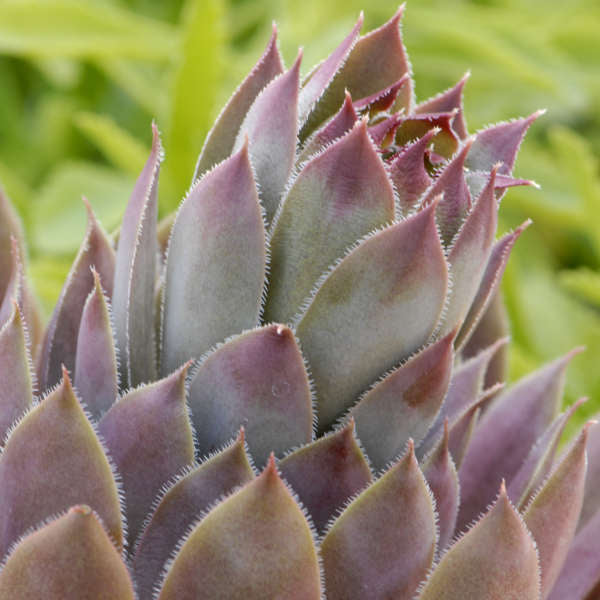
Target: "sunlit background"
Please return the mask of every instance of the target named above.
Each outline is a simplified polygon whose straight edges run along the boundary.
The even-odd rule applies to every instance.
[[[149,149],[151,119],[157,120],[167,155],[161,175],[160,202],[162,216],[176,207],[189,184],[193,166],[208,128],[224,102],[260,55],[270,33],[272,19],[279,24],[281,48],[288,65],[301,44],[305,49],[304,73],[342,40],[363,7],[359,0],[228,0],[70,0],[0,0],[0,182],[17,206],[26,225],[30,251],[30,271],[47,315],[86,227],[81,195],[86,194],[108,231],[116,227],[137,174]],[[509,229],[531,215],[535,223],[519,241],[505,278],[504,292],[512,323],[511,375],[515,377],[579,344],[587,345],[587,352],[577,357],[569,369],[567,403],[584,394],[592,398],[587,411],[594,412],[600,402],[600,186],[598,163],[600,148],[600,3],[596,0],[562,1],[540,0],[488,0],[472,1],[414,0],[408,3],[402,28],[414,71],[419,100],[453,85],[469,69],[472,74],[466,88],[466,115],[471,132],[488,123],[548,108],[548,113],[534,124],[518,157],[516,174],[538,181],[542,190],[516,188],[503,199],[501,229]],[[369,0],[365,30],[383,24],[398,7],[387,0]]]

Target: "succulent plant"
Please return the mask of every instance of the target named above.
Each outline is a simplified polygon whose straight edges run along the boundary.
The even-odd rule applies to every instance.
[[[531,184],[510,175],[521,140],[538,113],[468,135],[462,107],[463,78],[455,87],[417,105],[409,65],[399,32],[401,9],[386,25],[360,38],[362,18],[335,51],[300,81],[301,54],[286,72],[273,33],[263,56],[226,105],[204,144],[189,191],[176,214],[157,225],[157,193],[162,150],[155,126],[151,154],[132,192],[118,236],[107,236],[88,207],[88,230],[48,325],[43,331],[24,272],[21,226],[6,198],[1,195],[0,246],[0,427],[5,438],[0,459],[0,598],[95,599],[319,599],[590,599],[600,594],[599,527],[600,436],[588,423],[563,453],[557,453],[562,431],[579,403],[559,415],[564,372],[574,351],[504,390],[507,327],[498,286],[512,247],[528,223],[496,240],[497,209],[506,187]],[[592,464],[586,481],[586,445]]]

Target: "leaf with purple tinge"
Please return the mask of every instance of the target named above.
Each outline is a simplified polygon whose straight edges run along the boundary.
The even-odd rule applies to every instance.
[[[0,446],[2,445],[6,434],[13,423],[27,411],[32,404],[34,383],[31,357],[23,316],[15,300],[13,306],[13,314],[0,330],[0,389]]]
[[[274,24],[272,35],[262,56],[228,101],[207,136],[196,166],[193,179],[195,180],[215,165],[228,157],[231,153],[239,130],[246,114],[258,95],[268,83],[283,72],[283,64],[277,45],[277,29]]]
[[[586,478],[584,497],[580,518],[578,525],[578,531],[599,512],[600,508],[600,427],[592,427],[588,434],[587,450],[588,458],[588,468]],[[593,418],[598,419],[600,415],[596,414]]]
[[[363,13],[361,12],[357,21],[350,33],[331,54],[310,73],[308,77],[303,83],[299,94],[298,109],[299,119],[301,126],[305,123],[311,112],[333,79],[346,62],[348,56],[354,47],[359,36],[364,19]]]
[[[11,317],[13,313],[15,300],[23,312],[24,272],[24,268],[22,260],[22,254],[19,242],[14,236],[10,238],[10,271],[4,292],[4,297],[0,299],[0,326],[6,323]]]
[[[193,376],[189,399],[194,427],[198,435],[200,453],[209,453],[219,448],[237,432],[242,424],[245,428],[247,441],[251,454],[259,466],[263,466],[271,452],[281,455],[289,448],[312,441],[313,417],[312,400],[308,376],[301,353],[292,331],[284,325],[273,324],[246,332],[229,340],[205,358]]]
[[[443,331],[459,328],[463,323],[478,289],[489,260],[495,238],[497,223],[497,205],[495,195],[495,178],[498,167],[493,167],[488,183],[479,196],[454,239],[448,255],[448,259],[452,284],[446,309],[444,313]],[[443,199],[438,207],[439,216],[440,206],[444,204]]]
[[[321,544],[327,599],[332,600],[382,600],[392,597],[396,600],[410,600],[432,565],[437,539],[434,502],[424,476],[417,463],[411,440],[405,456],[391,467],[383,476],[352,501],[330,527]]]
[[[357,494],[371,482],[372,476],[369,466],[354,434],[354,424],[352,419],[345,427],[296,450],[285,457],[278,465],[284,478],[298,495],[301,502],[305,506],[312,518],[318,533],[323,532],[332,516],[341,508],[347,500]]]
[[[456,331],[453,331],[425,348],[372,387],[349,412],[356,422],[357,434],[371,462],[377,470],[382,469],[401,453],[411,437],[417,446],[427,432],[439,410],[448,389],[454,360],[453,342]]]
[[[109,304],[103,290],[98,272],[92,266],[92,272],[94,279],[94,286],[85,303],[80,323],[77,341],[74,382],[79,395],[94,418],[98,420],[112,405],[118,395],[118,367]]]
[[[158,252],[157,223],[158,179],[162,152],[158,129],[153,122],[153,137],[150,155],[136,183],[124,214],[117,249],[112,300],[117,345],[120,359],[120,384],[124,388],[154,379],[156,373],[154,331],[154,291],[156,264]],[[106,287],[108,280],[101,271],[101,278]]]
[[[378,113],[392,108],[404,86],[406,85],[410,87],[411,83],[411,79],[409,74],[405,73],[398,81],[366,97],[354,101],[354,108],[358,111],[363,111],[370,117],[374,116]]]
[[[541,600],[547,598],[561,570],[576,529],[582,504],[586,471],[586,444],[590,423],[588,423],[547,480],[524,511],[523,518],[537,545],[541,570]]]
[[[495,179],[496,197],[498,201],[508,187],[523,186],[528,186],[539,187],[536,181],[518,178],[514,178],[508,175],[497,173]],[[490,173],[489,171],[469,171],[465,174],[468,187],[472,197],[479,195],[487,183]]]
[[[395,83],[406,74],[410,74],[410,67],[401,37],[399,26],[403,11],[403,5],[386,24],[360,38],[353,48],[344,64],[317,103],[301,132],[302,140],[324,121],[338,110],[343,101],[346,88],[354,98],[364,98]],[[408,82],[403,88],[403,93],[397,102],[395,109],[408,108],[412,98],[412,83]]]
[[[529,453],[531,448],[557,415],[562,398],[566,368],[572,357],[581,350],[573,350],[568,354],[550,363],[519,381],[497,397],[482,417],[473,435],[459,471],[462,501],[457,525],[461,529],[480,513],[491,500],[501,479],[513,480]]]
[[[401,215],[406,216],[415,209],[421,196],[430,185],[432,181],[425,167],[425,154],[432,142],[433,137],[438,133],[437,129],[433,128],[415,142],[404,149],[393,161],[389,166],[390,176],[398,195],[399,205]]]
[[[495,297],[510,254],[515,243],[526,228],[530,225],[532,221],[528,220],[513,231],[506,234],[495,242],[478,290],[474,298],[468,313],[464,320],[463,325],[456,339],[455,345],[458,350],[468,343],[469,339],[474,332],[479,322],[486,313],[487,308]]]
[[[144,519],[161,488],[184,467],[192,463],[194,458],[194,448],[193,435],[187,411],[185,393],[185,379],[189,363],[167,377],[154,383],[141,386],[128,392],[111,407],[99,423],[99,431],[122,479],[125,498],[129,542],[135,540],[142,528]]]
[[[394,136],[397,129],[403,121],[403,118],[401,114],[395,114],[375,123],[368,128],[369,134],[375,145],[379,148],[385,150],[394,140]]]
[[[23,255],[23,248],[22,246],[24,237],[22,225],[18,215],[12,204],[0,185],[0,302],[5,295],[11,276],[13,265],[11,254],[13,241],[10,238],[15,238],[18,242],[20,249],[20,254]]]
[[[180,207],[173,227],[167,255],[166,278],[164,298],[161,367],[162,374],[166,375],[191,358],[198,359],[213,346],[234,333],[254,327],[258,322],[266,268],[265,230],[255,182],[248,154],[248,148],[246,143],[238,152],[207,173],[196,182]],[[202,318],[197,317],[198,307],[202,307]]]
[[[429,131],[435,128],[436,132],[432,140],[433,151],[436,155],[435,160],[432,154],[428,154],[429,162],[437,164],[439,162],[451,158],[459,148],[460,142],[452,128],[451,124],[457,112],[415,114],[405,117],[400,117],[400,122],[395,132],[395,136],[394,140],[396,145],[403,146],[425,135]]]
[[[156,508],[152,513],[138,541],[132,563],[132,569],[140,598],[151,598],[154,586],[158,583],[162,569],[182,538],[204,511],[220,498],[252,480],[254,474],[244,447],[244,438],[242,429],[236,441],[181,476],[163,493],[155,503]]]
[[[510,503],[503,483],[499,495],[494,504],[482,518],[444,554],[418,595],[419,600],[540,600],[540,579],[538,559],[535,543],[520,516]]]
[[[301,50],[295,62],[289,70],[273,79],[260,93],[248,111],[240,128],[233,150],[235,152],[241,149],[248,142],[250,159],[254,170],[262,204],[265,210],[267,222],[271,221],[276,211],[295,162],[298,127],[298,104],[300,63],[302,59]]]
[[[31,600],[42,598],[48,600],[135,600],[136,596],[127,568],[103,527],[99,517],[86,505],[78,505],[69,509],[67,513],[44,524],[37,530],[25,536],[10,554],[0,574],[0,597],[8,599]]]
[[[12,544],[31,527],[77,503],[88,503],[101,517],[112,539],[120,549],[123,544],[123,536],[119,495],[111,467],[98,438],[74,393],[68,374],[65,369],[62,382],[38,404],[33,407],[11,432],[0,458],[0,556],[4,556]]]
[[[429,99],[424,101],[416,106],[414,110],[416,114],[428,113],[451,112],[458,109],[451,122],[452,128],[458,135],[463,140],[467,138],[468,134],[464,116],[463,97],[463,90],[466,83],[470,76],[468,71],[454,86]]]
[[[501,162],[500,173],[510,175],[521,143],[527,130],[534,121],[546,111],[538,110],[528,117],[500,123],[489,127],[480,131],[475,134],[475,139],[466,161],[466,165],[469,169],[489,171],[495,164]]]
[[[449,441],[448,418],[444,420],[442,442],[422,461],[421,468],[435,499],[438,522],[439,539],[437,553],[444,551],[451,539],[455,529],[459,503],[459,484],[457,470],[449,450]]]
[[[438,322],[446,296],[448,280],[447,266],[435,223],[435,202],[424,210],[367,238],[343,259],[326,277],[299,321],[297,333],[311,369],[317,394],[320,429],[326,429],[347,409],[386,371],[396,366],[426,343]]]
[[[320,129],[315,132],[305,143],[297,159],[297,164],[300,164],[316,153],[322,150],[332,142],[345,134],[351,130],[358,119],[350,94],[346,92],[345,99],[339,111]]]
[[[566,424],[577,409],[586,399],[582,398],[571,406],[568,410],[556,417],[539,439],[535,443],[523,464],[508,486],[508,494],[512,501],[519,510],[523,510],[546,479],[552,468],[559,443]]]
[[[283,200],[270,234],[270,284],[264,311],[264,320],[268,322],[290,322],[321,276],[356,240],[394,220],[394,192],[383,163],[368,135],[366,120],[360,120],[350,132],[305,164]]]
[[[297,502],[278,474],[272,456],[262,474],[212,509],[195,527],[181,546],[173,561],[167,568],[162,588],[156,600],[213,600],[217,598],[232,600],[262,600],[268,598],[284,598],[288,600],[319,600],[322,596],[318,558],[310,526]]]

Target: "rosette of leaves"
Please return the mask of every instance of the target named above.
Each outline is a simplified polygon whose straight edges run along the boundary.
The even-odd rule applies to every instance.
[[[498,204],[506,187],[531,183],[510,176],[518,148],[536,114],[468,134],[462,109],[463,82],[433,98],[416,104],[408,59],[399,32],[401,9],[387,24],[361,37],[362,17],[335,51],[300,81],[301,56],[285,71],[273,34],[261,59],[230,99],[204,143],[189,192],[172,218],[157,224],[157,193],[162,150],[156,126],[150,156],[132,192],[118,237],[107,237],[88,204],[88,229],[48,326],[42,329],[24,273],[20,226],[6,198],[1,197],[0,422],[5,439],[0,457],[0,597],[64,599],[330,598],[591,599],[600,576],[597,560],[599,442],[588,424],[560,456],[556,453],[563,429],[578,405],[559,415],[564,373],[572,353],[558,359],[504,391],[506,324],[498,288],[510,251],[528,222],[496,240]],[[586,480],[586,445],[592,467]]]

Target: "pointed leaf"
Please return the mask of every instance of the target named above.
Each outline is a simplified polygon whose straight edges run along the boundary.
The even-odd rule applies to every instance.
[[[267,222],[271,221],[275,213],[294,164],[295,158],[298,128],[298,109],[299,75],[302,52],[300,52],[293,66],[286,72],[278,76],[269,83],[257,97],[248,112],[242,124],[234,146],[234,151],[240,150],[248,138],[250,158],[255,171],[261,201],[266,213]]]
[[[508,187],[523,186],[532,186],[538,188],[538,184],[534,181],[525,179],[515,178],[503,174],[497,173],[495,181],[496,193],[497,199]],[[478,196],[484,188],[489,178],[489,171],[473,171],[469,170],[465,175],[468,186],[472,196]]]
[[[123,539],[119,496],[112,470],[97,436],[74,394],[68,375],[65,370],[62,382],[24,417],[12,432],[0,457],[0,555],[4,556],[12,544],[31,527],[79,502],[86,502],[100,515],[111,537],[118,547],[122,547]]]
[[[503,486],[495,503],[483,517],[460,539],[446,552],[419,594],[418,600],[538,600],[540,596],[540,579],[537,553],[534,541],[522,520],[510,503]]]
[[[428,157],[430,163],[439,163],[451,158],[459,148],[460,142],[452,128],[451,124],[457,112],[443,112],[439,113],[413,114],[400,119],[394,137],[396,146],[404,146],[414,140],[422,137],[431,130],[435,130],[435,134],[432,140],[433,152]]]
[[[73,506],[65,515],[50,522],[21,540],[10,555],[0,574],[0,597],[7,598],[57,600],[133,600],[136,596],[128,571],[97,515],[86,505]]]
[[[579,530],[600,511],[600,434],[599,427],[592,427],[589,431],[587,445],[588,463],[583,504],[580,519],[578,525]],[[573,408],[577,408],[577,402]],[[596,414],[595,418],[599,417]]]
[[[383,111],[387,111],[392,108],[404,86],[410,87],[411,83],[411,79],[409,74],[405,73],[398,81],[368,96],[355,101],[354,106],[355,109],[366,113],[371,117]]]
[[[153,123],[153,140],[150,155],[136,183],[125,212],[120,232],[116,260],[114,280],[114,290],[112,298],[117,343],[120,359],[120,382],[123,387],[133,386],[155,378],[155,352],[153,320],[153,304],[156,260],[158,249],[156,232],[158,186],[158,176],[162,153],[158,130]],[[102,276],[102,281],[108,280]]]
[[[22,225],[18,215],[12,204],[0,186],[0,301],[4,296],[11,277],[12,267],[13,263],[11,257],[12,244],[11,237],[14,237],[22,245],[23,236]]]
[[[75,366],[75,386],[81,398],[92,415],[97,421],[111,407],[118,395],[118,367],[109,304],[103,290],[98,272],[93,268],[94,286],[85,303],[78,332]]]
[[[18,240],[13,236],[10,240],[11,245],[9,254],[10,260],[10,271],[4,292],[4,296],[0,301],[0,326],[6,323],[11,317],[13,313],[15,300],[19,306],[23,311],[24,273],[24,268],[22,260],[22,254]]]
[[[541,571],[542,600],[548,596],[561,570],[574,535],[582,504],[586,470],[586,448],[588,424],[543,486],[535,496],[523,514],[524,521],[535,540],[538,548]]]
[[[391,226],[366,239],[337,265],[324,280],[298,324],[297,333],[311,368],[317,392],[320,426],[325,429],[366,390],[381,374],[412,354],[427,341],[439,319],[447,289],[447,268],[434,219],[435,204],[406,220]]]
[[[437,540],[434,505],[428,486],[415,458],[412,442],[410,442],[406,455],[350,504],[332,525],[321,543],[327,598],[331,600],[348,600],[368,598],[374,600],[393,598],[399,600],[412,599],[420,581],[424,578],[432,564]]]
[[[241,125],[252,104],[260,92],[270,81],[283,72],[283,64],[277,45],[277,30],[274,24],[272,35],[262,56],[245,79],[233,94],[217,119],[213,127],[207,136],[195,170],[194,180],[230,155],[233,149],[234,143]]]
[[[241,150],[209,172],[196,182],[180,207],[172,231],[167,258],[163,327],[162,374],[169,373],[191,358],[198,359],[213,346],[233,334],[257,325],[264,283],[266,263],[265,231],[255,183],[248,155],[248,149],[245,144]],[[202,307],[202,316],[198,315],[198,307]]]
[[[271,260],[270,267],[270,284],[264,315],[266,321],[289,322],[310,293],[321,274],[357,240],[394,219],[394,193],[383,163],[368,135],[366,122],[363,120],[344,136],[306,164],[298,176],[284,199],[270,237]]]
[[[259,465],[264,465],[270,453],[282,454],[288,449],[311,441],[313,420],[312,402],[308,377],[300,350],[290,329],[282,325],[274,324],[246,332],[227,341],[204,360],[194,375],[190,391],[190,407],[201,453],[209,453],[221,447],[243,424],[251,454]]]
[[[135,551],[132,567],[140,598],[151,598],[154,586],[158,583],[162,569],[182,538],[203,512],[221,497],[230,493],[236,488],[252,480],[254,476],[249,460],[244,448],[243,433],[237,441],[180,477],[160,498],[140,538]]]
[[[212,600],[218,598],[233,600],[262,600],[268,598],[282,598],[293,600],[319,600],[321,596],[319,565],[310,527],[298,504],[277,473],[273,458],[261,475],[218,505],[193,529],[167,570],[163,586],[156,600]]]
[[[399,455],[411,437],[417,445],[425,435],[441,406],[447,391],[451,375],[454,356],[452,350],[454,331],[428,346],[421,352],[393,371],[369,390],[349,412],[356,421],[357,434],[375,469],[382,469]]]
[[[282,475],[298,495],[300,500],[311,516],[318,532],[322,532],[333,515],[341,508],[348,499],[357,494],[371,482],[371,471],[363,453],[354,436],[354,423],[350,422],[347,426],[327,436],[322,437],[286,456],[279,464]]]

